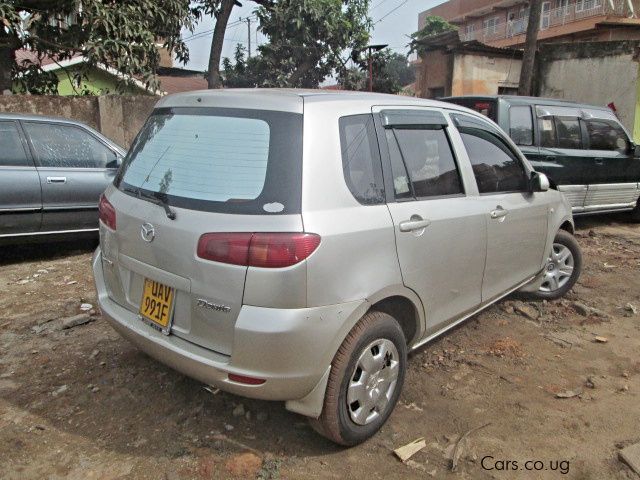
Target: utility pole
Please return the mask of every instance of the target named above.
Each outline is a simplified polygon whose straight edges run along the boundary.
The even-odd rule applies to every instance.
[[[248,42],[248,58],[251,58],[251,17],[247,17],[246,20],[248,28],[248,32],[247,36]]]
[[[542,0],[531,0],[529,4],[529,14],[522,65],[518,90],[518,95],[531,95],[537,46],[537,38],[540,25],[540,21],[542,4]]]
[[[379,44],[377,45],[369,45],[365,47],[368,51],[368,89],[371,93],[373,90],[373,66],[372,51],[379,51],[387,47],[387,44]]]

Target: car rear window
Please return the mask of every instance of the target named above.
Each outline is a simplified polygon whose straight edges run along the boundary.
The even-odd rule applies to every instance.
[[[185,208],[226,213],[259,214],[300,213],[302,154],[302,115],[294,113],[241,109],[203,108],[156,109],[150,117],[136,139],[119,173],[116,184],[122,191],[139,191],[165,194],[169,204]]]

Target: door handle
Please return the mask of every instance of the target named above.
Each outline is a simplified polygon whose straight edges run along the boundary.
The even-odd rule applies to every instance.
[[[493,209],[490,213],[491,218],[493,219],[497,219],[502,218],[508,215],[509,211],[503,208],[502,206],[498,205],[494,211]]]
[[[48,184],[62,184],[66,183],[67,179],[66,177],[47,177],[46,180]]]
[[[400,222],[399,227],[400,232],[409,232],[423,229],[427,227],[431,224],[431,221],[427,219],[423,219],[417,215],[413,215],[410,220]]]

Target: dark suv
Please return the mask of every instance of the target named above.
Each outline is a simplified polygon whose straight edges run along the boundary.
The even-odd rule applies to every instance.
[[[545,173],[556,187],[565,194],[572,206],[574,214],[603,213],[617,211],[630,211],[634,220],[640,221],[640,208],[638,202],[640,195],[640,149],[636,147],[628,133],[609,108],[543,98],[510,96],[462,96],[444,98],[443,100],[467,107],[484,114],[496,122],[509,134],[537,171]]]

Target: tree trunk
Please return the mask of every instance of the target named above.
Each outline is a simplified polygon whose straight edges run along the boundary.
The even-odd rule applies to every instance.
[[[15,60],[15,39],[4,32],[4,28],[0,28],[0,95],[10,93],[12,88],[12,73]]]
[[[222,88],[222,83],[220,73],[220,63],[222,50],[226,28],[232,11],[235,4],[236,0],[222,0],[219,13],[217,17],[212,40],[208,68],[208,89]]]
[[[541,0],[531,0],[529,4],[529,16],[521,71],[518,92],[519,95],[532,95],[532,88],[535,62],[535,58],[537,47],[537,38],[540,25],[541,10],[542,4]]]

